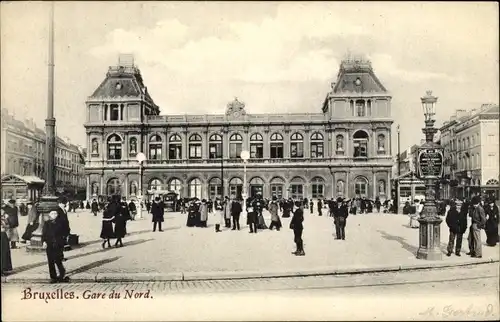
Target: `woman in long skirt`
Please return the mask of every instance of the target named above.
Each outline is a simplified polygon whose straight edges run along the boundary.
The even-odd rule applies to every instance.
[[[221,205],[220,203],[215,206],[215,213],[214,211],[215,217],[215,223],[216,221],[215,227],[215,231],[217,232],[221,232],[221,226],[225,224],[225,215],[224,213],[222,203]]]
[[[8,226],[7,217],[2,210],[1,219],[1,235],[0,239],[1,245],[1,275],[4,276],[12,271],[12,265],[11,254],[8,236],[7,237],[6,231]]]
[[[189,227],[194,227],[196,224],[196,206],[194,201],[191,201],[188,210],[188,216],[186,226]]]
[[[109,248],[110,246],[111,248],[110,239],[114,238],[114,234],[113,223],[115,217],[112,211],[112,203],[110,203],[103,212],[102,226],[100,236],[103,239],[102,248],[105,248],[106,241]]]
[[[499,210],[494,201],[491,201],[489,207],[484,207],[487,208],[486,212],[488,217],[486,223],[485,227],[485,231],[487,236],[486,242],[488,246],[496,246],[499,240],[498,230],[499,216]]]
[[[200,206],[200,225],[198,226],[206,228],[207,227],[208,213],[208,205],[206,200],[204,198]]]

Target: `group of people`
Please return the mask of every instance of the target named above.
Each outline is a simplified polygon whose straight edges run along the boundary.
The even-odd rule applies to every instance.
[[[117,247],[123,247],[123,239],[127,233],[126,229],[127,221],[132,219],[129,208],[131,208],[124,197],[121,201],[119,195],[113,195],[108,200],[103,211],[102,225],[101,230],[100,237],[103,241],[101,246],[104,249],[107,245],[109,249],[111,246],[110,239],[116,239],[114,246]]]

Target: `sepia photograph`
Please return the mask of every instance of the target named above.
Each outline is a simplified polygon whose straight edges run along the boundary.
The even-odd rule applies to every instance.
[[[491,321],[500,320],[500,240],[499,7],[498,2],[356,1],[4,1],[0,2],[1,152],[1,320],[8,321]]]

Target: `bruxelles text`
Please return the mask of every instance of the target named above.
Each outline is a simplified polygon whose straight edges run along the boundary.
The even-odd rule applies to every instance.
[[[113,290],[108,292],[97,292],[86,290],[78,294],[73,291],[65,291],[62,289],[58,289],[54,291],[43,291],[45,292],[34,291],[30,288],[27,288],[22,291],[22,300],[42,300],[47,303],[51,300],[60,300],[83,299],[87,300],[106,299],[153,299],[150,290],[140,292],[133,290],[126,290],[118,292]]]

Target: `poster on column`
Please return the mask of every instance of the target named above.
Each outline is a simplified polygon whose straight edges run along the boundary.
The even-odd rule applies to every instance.
[[[440,179],[443,175],[443,148],[425,148],[418,150],[417,165],[417,177],[421,179]]]

